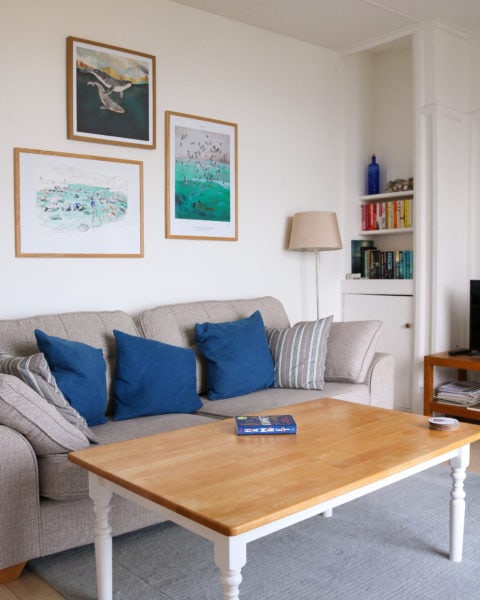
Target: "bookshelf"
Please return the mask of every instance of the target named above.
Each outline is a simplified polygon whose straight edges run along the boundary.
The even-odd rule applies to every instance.
[[[413,272],[414,190],[407,190],[398,192],[389,192],[372,195],[359,196],[361,219],[361,230],[358,234],[358,239],[363,240],[355,249],[352,241],[352,256],[360,254],[360,258],[352,262],[352,273],[354,268],[354,262],[361,263],[360,270],[362,277],[369,279],[413,279]]]
[[[363,196],[359,197],[362,215],[362,229],[359,235],[386,235],[413,232],[413,210],[414,190]]]

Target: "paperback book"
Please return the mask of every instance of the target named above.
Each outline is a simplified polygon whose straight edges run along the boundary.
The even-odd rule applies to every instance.
[[[291,415],[274,415],[272,416],[241,416],[235,417],[236,427],[236,431],[238,435],[278,434],[295,434],[297,430],[295,421]]]

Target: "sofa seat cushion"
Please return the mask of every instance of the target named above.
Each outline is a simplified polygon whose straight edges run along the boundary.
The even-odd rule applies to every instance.
[[[55,500],[68,500],[88,496],[88,474],[86,470],[72,463],[68,459],[66,453],[38,457],[40,494],[41,496]],[[144,417],[121,421],[110,421],[101,425],[93,426],[92,430],[100,444],[112,443],[182,428],[211,422],[213,420],[205,416],[185,414],[170,414]]]
[[[196,413],[217,418],[231,417],[258,413],[268,414],[268,410],[324,397],[328,397],[370,405],[370,396],[368,386],[363,384],[333,383],[326,383],[323,391],[315,390],[272,388],[257,391],[247,395],[221,400],[210,401],[206,396],[200,396],[204,406]]]

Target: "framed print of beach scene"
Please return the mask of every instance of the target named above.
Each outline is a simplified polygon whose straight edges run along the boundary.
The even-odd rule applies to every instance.
[[[149,148],[156,148],[155,105],[155,57],[135,51],[72,37],[67,37],[67,138],[93,142]]]
[[[165,115],[166,145],[166,238],[174,238],[237,241],[238,237],[237,125],[229,122],[166,111]]]
[[[138,161],[15,148],[14,153],[15,211],[15,241],[17,257],[143,257],[143,163]]]

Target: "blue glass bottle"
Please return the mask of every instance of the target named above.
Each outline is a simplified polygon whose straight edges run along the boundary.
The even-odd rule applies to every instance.
[[[368,195],[377,194],[380,192],[379,186],[380,173],[380,169],[379,165],[376,161],[376,156],[372,154],[372,160],[368,167],[368,174],[367,193]]]

